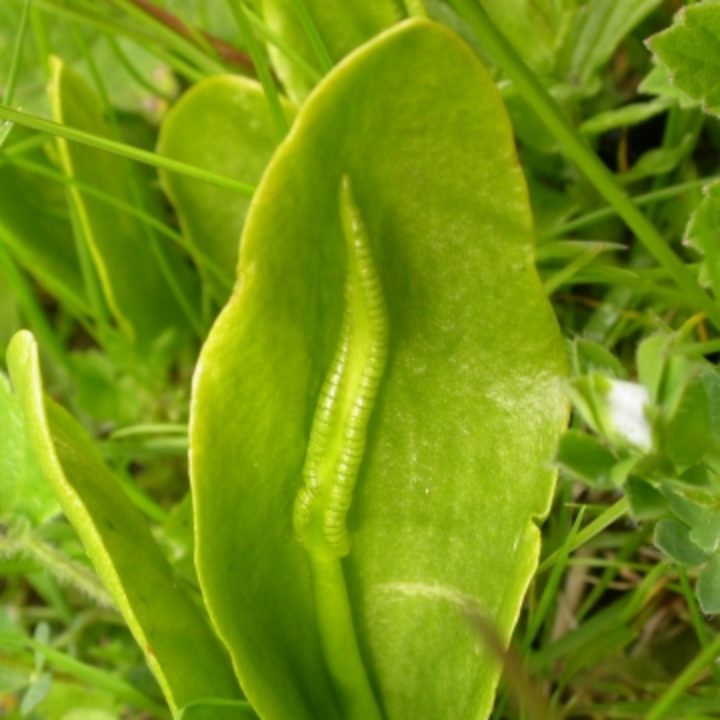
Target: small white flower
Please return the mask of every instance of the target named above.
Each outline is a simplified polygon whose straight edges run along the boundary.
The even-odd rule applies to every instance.
[[[610,386],[607,396],[607,407],[609,419],[612,429],[617,435],[631,444],[643,450],[652,450],[652,433],[650,425],[645,415],[645,407],[649,404],[650,400],[647,389],[641,384],[616,380],[610,380]]]

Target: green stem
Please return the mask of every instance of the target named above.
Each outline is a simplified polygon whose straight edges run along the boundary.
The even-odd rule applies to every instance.
[[[574,162],[603,197],[615,208],[617,213],[651,254],[673,277],[675,282],[686,294],[696,308],[704,311],[716,327],[720,328],[720,307],[710,296],[706,294],[678,256],[669,248],[665,240],[656,229],[638,209],[607,168],[563,115],[557,105],[533,73],[525,64],[510,44],[492,22],[485,11],[476,0],[449,0],[469,24],[486,49],[498,62],[515,85],[520,94],[559,143],[568,158]]]
[[[236,192],[245,197],[252,197],[255,188],[226,176],[221,175],[148,151],[103,137],[84,132],[83,131],[0,105],[0,118],[34,130],[104,151],[158,168],[172,172],[222,188]]]
[[[354,640],[356,633],[341,562],[335,550],[325,543],[317,542],[308,550],[319,631],[324,654],[328,663],[328,668],[342,704],[343,717],[347,720],[381,720],[382,716],[375,700],[357,644]]]

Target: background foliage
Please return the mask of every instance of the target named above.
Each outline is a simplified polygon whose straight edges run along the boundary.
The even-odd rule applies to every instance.
[[[557,453],[562,476],[544,533],[543,558],[517,630],[493,717],[517,718],[537,694],[547,716],[607,718],[717,717],[720,634],[713,614],[720,610],[720,416],[720,382],[715,365],[720,351],[720,280],[717,91],[720,3],[671,0],[484,0],[481,4],[511,44],[510,54],[479,32],[471,1],[425,0],[427,13],[455,29],[486,59],[511,114],[535,215],[538,268],[562,327],[573,372],[567,389],[577,411]],[[243,6],[252,34],[238,20],[238,3],[183,0],[150,3],[127,0],[7,0],[0,4],[0,56],[5,123],[0,130],[0,346],[20,327],[31,327],[40,344],[47,389],[89,429],[133,506],[152,522],[154,536],[187,583],[194,583],[186,464],[189,382],[199,347],[232,288],[236,241],[249,197],[277,143],[278,129],[295,110],[273,89],[282,81],[293,101],[300,101],[325,70],[310,46],[289,61],[283,36],[263,22],[254,2]],[[61,518],[28,449],[7,439],[20,433],[19,409],[0,401],[0,475],[13,475],[19,482],[0,490],[0,716],[74,720],[168,717],[156,685],[68,523]],[[198,114],[207,104],[197,83],[210,76],[229,86],[246,82],[236,76],[260,77],[275,105],[258,92],[252,111],[258,124],[202,128],[192,139],[182,136],[182,113]],[[114,154],[103,154],[43,132],[5,111],[10,107],[102,137]],[[568,127],[552,133],[537,113],[551,97]],[[119,235],[142,240],[129,259],[113,256]],[[238,153],[217,155],[208,139],[227,134]],[[506,61],[518,51],[531,73],[516,72]],[[186,216],[172,208],[183,196],[197,208]],[[206,173],[209,184],[189,178],[187,165]],[[334,60],[348,50],[339,39],[330,49]],[[269,42],[270,73],[260,41]],[[10,394],[0,374],[0,400]]]

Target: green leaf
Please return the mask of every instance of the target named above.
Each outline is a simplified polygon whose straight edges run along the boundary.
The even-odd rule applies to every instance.
[[[147,235],[142,222],[117,208],[84,193],[74,185],[68,190],[78,219],[80,242],[86,243],[108,306],[119,327],[129,339],[143,345],[149,344],[167,329],[183,327],[185,320],[162,265],[176,278],[183,292],[193,296],[191,280],[179,254],[159,246],[156,238]],[[130,176],[135,170],[119,157],[58,138],[62,164],[68,176],[132,205],[135,200],[131,191],[131,182],[140,182],[140,175]],[[104,117],[98,100],[87,84],[58,59],[53,58],[50,90],[54,120],[97,136],[113,137],[114,131]],[[151,189],[143,188],[143,195],[151,196]]]
[[[672,84],[666,67],[662,65],[655,65],[648,74],[642,81],[638,87],[638,93],[646,95],[655,95],[662,99],[665,99],[676,104],[679,108],[686,109],[696,107],[696,103],[684,93]]]
[[[261,86],[251,80],[237,76],[222,75],[209,78],[195,85],[173,107],[167,115],[161,128],[158,152],[176,159],[253,185],[257,184],[278,143],[270,111]],[[162,183],[177,210],[184,233],[198,259],[198,265],[214,288],[216,296],[225,302],[231,289],[237,260],[240,236],[250,200],[230,191],[192,180],[174,173],[161,172]],[[284,103],[286,116],[291,118],[295,111],[291,103]]]
[[[626,372],[621,363],[606,347],[599,343],[585,338],[577,338],[573,341],[572,348],[573,372],[577,375],[596,373],[612,378],[624,379]]]
[[[647,102],[632,103],[612,110],[602,112],[590,118],[582,123],[579,129],[585,134],[592,135],[598,135],[617,128],[628,127],[642,123],[664,112],[671,106],[672,102],[666,98],[658,98]]]
[[[569,430],[563,436],[560,443],[557,460],[560,466],[576,478],[605,488],[611,486],[610,478],[611,470],[617,459],[611,452],[594,437],[576,430]]]
[[[720,613],[720,554],[715,554],[699,574],[696,589],[697,594],[700,605],[704,613],[709,614],[715,614]]]
[[[19,709],[22,717],[28,716],[47,696],[51,688],[53,680],[53,676],[48,673],[43,673],[37,677],[24,693],[20,703]]]
[[[67,211],[65,193],[63,188],[8,162],[0,166],[0,197],[12,198],[12,202],[0,202],[0,242],[5,243],[19,263],[45,287],[71,309],[87,311],[88,301],[84,291],[82,275],[72,235],[72,230]],[[17,145],[32,138],[32,133],[17,127],[4,147],[9,153]],[[23,152],[23,159],[30,160],[43,168],[48,168],[49,164],[42,148]]]
[[[21,411],[4,374],[0,373],[0,519],[25,517],[37,525],[59,511],[58,505],[53,493],[44,481],[40,468],[28,443]]]
[[[680,354],[670,354],[666,360],[660,388],[658,395],[658,400],[661,410],[662,419],[667,420],[673,417],[683,399],[687,386],[696,378],[701,368],[697,361]]]
[[[51,485],[65,513],[83,542],[90,558],[117,604],[164,692],[171,707],[175,708],[206,697],[238,699],[239,693],[230,664],[222,647],[210,629],[205,613],[178,580],[157,545],[145,520],[132,505],[115,479],[104,464],[98,450],[84,431],[66,412],[43,395],[36,345],[31,335],[24,330],[15,336],[8,350],[8,364],[15,392],[22,410],[30,444],[47,482]]]
[[[672,337],[666,334],[658,333],[642,340],[637,349],[636,358],[639,380],[648,391],[649,399],[652,404],[658,403],[661,388],[670,347],[672,342]]]
[[[720,514],[715,493],[680,485],[676,483],[664,482],[660,489],[667,501],[671,511],[681,521],[690,528],[689,537],[697,546],[707,553],[714,553],[720,546]]]
[[[260,0],[262,14],[270,29],[286,44],[312,66],[324,70],[328,69],[327,65],[340,60],[352,50],[401,19],[402,15],[395,0],[300,0]],[[284,85],[289,96],[296,102],[302,101],[312,88],[313,84],[304,71],[278,48],[270,44],[269,52],[273,65]],[[303,13],[308,19],[303,23]],[[313,32],[316,36],[313,42]]]
[[[375,717],[357,710],[362,701],[370,708],[365,671],[386,719],[483,717],[489,711],[499,671],[496,655],[478,646],[467,609],[480,610],[507,642],[537,560],[540,536],[533,520],[547,513],[554,483],[551,459],[566,420],[563,343],[533,265],[533,235],[526,187],[518,165],[508,120],[493,81],[459,37],[435,23],[417,20],[399,25],[358,50],[323,81],[299,112],[292,132],[271,162],[251,206],[242,241],[238,285],[203,349],[195,378],[191,420],[191,472],[195,505],[198,573],[212,618],[230,649],[247,696],[260,715],[272,719]]]
[[[631,515],[637,520],[656,519],[659,515],[667,513],[668,508],[668,503],[663,496],[652,484],[642,477],[631,475],[624,486],[624,490],[629,503]]]
[[[693,379],[685,388],[682,398],[671,418],[663,423],[660,441],[661,447],[671,461],[681,467],[695,464],[701,461],[711,446],[712,441],[710,424],[709,403],[705,385],[701,376]]]
[[[720,221],[720,182],[715,182],[706,186],[703,190],[703,198],[690,219],[685,234],[685,242],[703,255],[703,265],[701,271],[701,280],[710,285],[716,298],[720,298],[720,239],[719,235]]]
[[[702,106],[705,111],[716,115],[720,114],[720,89],[717,82],[717,76],[720,69],[720,6],[715,2],[703,2],[683,7],[676,15],[671,27],[649,39],[648,44],[659,62],[665,69],[673,85]]]
[[[665,519],[657,523],[655,530],[654,541],[658,548],[674,561],[684,566],[693,567],[701,564],[707,560],[709,556],[690,539],[689,528],[685,525],[673,519]]]
[[[617,177],[625,184],[629,184],[648,177],[658,176],[669,173],[680,165],[696,147],[696,136],[692,133],[687,133],[675,146],[667,148],[663,147],[653,149],[643,154],[633,166],[627,171]]]

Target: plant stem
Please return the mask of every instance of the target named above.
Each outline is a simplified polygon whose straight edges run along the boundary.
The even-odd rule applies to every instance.
[[[366,671],[355,640],[356,634],[341,561],[334,549],[325,543],[318,543],[308,549],[314,596],[316,600],[316,616],[318,621],[321,641],[329,671],[335,683],[342,706],[343,717],[349,720],[380,720],[381,715],[367,677]]]
[[[716,327],[720,329],[720,306],[702,290],[696,279],[680,259],[668,246],[665,240],[656,229],[638,209],[607,168],[563,115],[557,105],[533,73],[526,65],[499,30],[495,26],[485,11],[476,0],[449,0],[469,24],[484,46],[503,68],[521,95],[562,147],[567,157],[573,161],[600,193],[616,210],[618,214],[655,259],[671,274],[675,282],[686,294],[696,308],[704,311]]]
[[[252,197],[255,188],[232,178],[214,173],[195,166],[123,143],[89,133],[0,105],[0,119],[4,119],[35,130],[117,155],[158,168],[236,192],[245,197]]]

